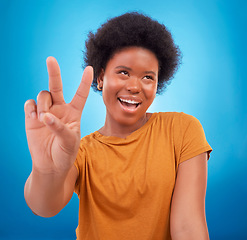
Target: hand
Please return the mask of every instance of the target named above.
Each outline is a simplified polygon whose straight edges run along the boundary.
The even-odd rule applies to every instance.
[[[62,83],[59,66],[55,58],[51,57],[47,57],[47,66],[49,78],[49,88],[50,92],[46,91],[41,91],[38,95],[36,104],[34,100],[28,100],[25,104],[25,120],[27,140],[33,163],[33,169],[43,174],[58,173],[58,174],[68,172],[75,160],[79,148],[80,140],[80,122],[81,116],[90,88],[93,78],[93,69],[89,66],[85,68],[81,82],[75,95],[70,103],[66,104],[64,100],[62,89]]]

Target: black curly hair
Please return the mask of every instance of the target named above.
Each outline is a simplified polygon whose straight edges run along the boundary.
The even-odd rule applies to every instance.
[[[102,69],[105,69],[108,62],[116,52],[126,47],[133,46],[142,47],[151,50],[157,57],[159,64],[159,69],[157,94],[160,94],[173,77],[174,73],[177,71],[181,58],[179,47],[175,45],[170,32],[169,32],[165,26],[145,15],[137,12],[130,12],[111,19],[110,19],[99,28],[95,34],[89,32],[86,42],[86,50],[84,53],[84,57],[85,65],[93,66],[94,70],[94,79],[91,87],[96,91],[100,91],[97,88],[97,79]]]

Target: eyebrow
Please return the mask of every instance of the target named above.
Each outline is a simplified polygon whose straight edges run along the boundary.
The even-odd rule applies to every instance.
[[[117,69],[125,69],[131,71],[132,69],[128,67],[121,65],[114,68]],[[155,77],[156,75],[157,74],[153,71],[144,71],[145,74],[153,74]]]
[[[115,69],[119,69],[122,68],[120,69],[133,70],[131,68],[124,66],[120,65],[120,66],[115,67]]]

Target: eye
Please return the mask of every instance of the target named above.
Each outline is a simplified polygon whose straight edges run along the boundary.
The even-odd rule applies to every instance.
[[[154,80],[153,76],[147,75],[143,77],[145,78],[143,79],[147,79]]]
[[[129,75],[127,71],[126,70],[122,70],[117,72],[120,74],[125,75]]]

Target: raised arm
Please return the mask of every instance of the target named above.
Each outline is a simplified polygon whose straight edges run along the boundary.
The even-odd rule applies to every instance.
[[[205,196],[206,192],[207,172],[207,153],[203,153],[184,162],[179,165],[176,183],[172,200],[171,213],[170,224],[172,240],[207,240],[209,239],[206,220],[205,213]]]
[[[77,177],[77,170],[73,164],[77,154],[80,142],[80,122],[81,116],[90,88],[93,77],[93,71],[92,67],[87,67],[84,71],[81,82],[75,95],[71,102],[66,104],[64,100],[62,88],[62,83],[59,66],[55,58],[51,57],[46,59],[49,78],[49,91],[41,91],[37,98],[37,103],[33,100],[28,100],[25,104],[25,121],[28,144],[32,159],[32,171],[26,182],[24,192],[25,198],[28,205],[36,214],[45,217],[55,216],[69,201],[73,193],[74,187]]]

